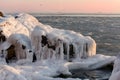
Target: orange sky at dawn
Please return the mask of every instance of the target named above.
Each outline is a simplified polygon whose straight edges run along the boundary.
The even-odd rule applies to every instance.
[[[39,13],[120,13],[120,0],[0,0],[0,10],[4,12],[9,12],[7,13],[12,12],[10,13],[15,12],[24,12]]]

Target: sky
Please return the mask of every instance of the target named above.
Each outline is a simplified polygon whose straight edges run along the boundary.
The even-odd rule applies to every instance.
[[[6,12],[7,13],[22,12],[38,13],[120,13],[120,0],[0,0],[0,11]]]

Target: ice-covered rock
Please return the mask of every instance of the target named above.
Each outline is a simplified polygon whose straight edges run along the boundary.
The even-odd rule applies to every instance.
[[[113,63],[116,58],[115,56],[106,56],[101,54],[97,54],[94,56],[90,57],[86,59],[80,59],[82,60],[77,59],[72,62],[65,63],[66,67],[67,65],[70,70],[73,69],[78,69],[91,70],[98,69]]]
[[[23,13],[14,16],[10,16],[0,17],[0,32],[1,32],[0,36],[4,36],[5,37],[0,37],[0,59],[3,63],[0,63],[0,76],[1,76],[0,80],[13,80],[13,78],[15,78],[14,80],[81,80],[79,79],[74,79],[70,78],[66,79],[56,78],[51,78],[52,76],[56,76],[60,74],[66,74],[71,75],[70,71],[68,70],[75,69],[86,69],[88,70],[101,68],[102,67],[113,62],[115,59],[115,57],[96,54],[96,42],[89,36],[84,36],[81,34],[73,31],[60,29],[52,28],[51,26],[40,23],[36,18],[31,15]],[[7,50],[11,51],[11,47],[15,52],[18,61],[16,63],[12,63],[8,65],[6,65],[6,61],[4,57],[6,58]],[[34,53],[35,54],[37,58],[37,62],[32,63],[33,57]],[[73,62],[69,62],[67,61],[72,61]],[[12,54],[12,58],[14,57]]]
[[[35,27],[31,34],[31,40],[33,48],[34,51],[38,61],[39,60],[42,58],[44,50],[43,52],[43,46],[45,46],[47,42],[45,39],[46,34],[44,30],[40,30],[42,29],[39,27]],[[42,39],[43,37],[44,39],[45,40]]]
[[[119,54],[116,59],[114,63],[114,65],[112,73],[109,79],[110,80],[119,80],[120,78],[120,54]]]
[[[31,32],[34,28],[34,27],[38,25],[42,25],[43,24],[39,22],[36,18],[31,15],[25,13],[22,13],[15,15],[15,19],[19,21],[20,23],[24,25],[24,27],[25,27]]]
[[[29,34],[29,32],[27,28],[25,27],[23,27],[25,26],[13,17],[15,16],[7,16],[0,18],[0,28],[3,32],[3,34],[7,37],[8,37],[12,34],[15,33],[19,33],[24,34],[28,36]]]
[[[29,60],[27,59],[31,60],[31,63],[33,58],[33,53],[30,39],[25,35],[23,34],[11,34],[8,38],[6,42],[3,43],[0,48],[0,51],[4,51],[7,52],[3,54],[6,54],[6,59],[9,60],[13,58],[16,58],[16,60],[25,59]]]
[[[71,54],[72,56],[73,54],[72,59],[73,57],[76,58],[86,58],[92,56],[96,54],[96,44],[94,40],[89,36],[87,36],[87,37],[73,31],[58,29],[54,28],[50,28],[50,30],[46,30],[45,27],[43,30],[43,27],[39,26],[38,26],[32,31],[31,36],[32,40],[32,44],[36,44],[37,45],[32,45],[37,48],[38,45],[39,47],[40,48],[37,50],[34,51],[37,52],[39,50],[39,54],[40,53],[42,44],[42,37],[43,39],[42,35],[44,34],[46,38],[47,41],[46,42],[48,52],[49,52],[50,47],[52,49],[49,54],[54,54],[58,55],[58,53],[60,57],[64,59],[64,54],[66,55],[68,60],[69,60]],[[41,53],[41,54],[45,54],[46,53]],[[54,53],[53,51],[53,50],[54,50]],[[39,34],[41,35],[38,35]]]
[[[28,36],[30,35],[32,42],[33,50],[37,53],[39,53],[35,55],[38,57],[42,56],[40,55],[45,55],[45,50],[48,50],[50,56],[58,56],[62,57],[59,59],[64,59],[64,54],[66,54],[68,61],[71,56],[69,55],[72,55],[72,57],[79,58],[86,58],[90,56],[92,56],[96,54],[96,44],[94,40],[90,37],[86,37],[82,35],[79,33],[74,32],[74,31],[58,29],[50,27],[52,26],[41,24],[43,23],[38,22],[38,20],[34,17],[28,14],[22,13],[20,14],[13,16],[5,16],[4,18],[0,18],[0,23],[1,29],[6,38],[7,38],[12,34],[17,34],[15,33],[23,34]],[[42,48],[41,45],[42,37],[45,37],[43,35],[44,33],[49,42],[47,46],[48,47],[49,47],[48,49]],[[37,38],[35,39],[34,38],[36,37],[35,36],[40,38],[38,39]],[[39,46],[39,49],[37,49],[37,46]],[[55,49],[55,50],[52,50],[53,47]],[[39,41],[34,41],[36,40],[37,39],[38,40]],[[40,54],[39,55],[39,56],[36,55]],[[32,30],[32,34],[31,32]],[[39,33],[40,35],[38,35]],[[56,47],[56,49],[55,48],[54,47]],[[58,54],[59,52],[59,56]]]

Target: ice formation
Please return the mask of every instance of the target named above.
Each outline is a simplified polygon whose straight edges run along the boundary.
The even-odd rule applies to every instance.
[[[114,61],[115,57],[106,56],[102,55],[97,55],[96,52],[96,42],[89,36],[83,36],[82,34],[74,32],[74,31],[60,29],[52,28],[51,26],[42,24],[34,17],[28,14],[23,13],[16,15],[15,16],[7,15],[3,17],[0,17],[0,68],[0,76],[1,76],[0,80],[13,80],[13,77],[15,77],[14,80],[75,80],[70,78],[66,79],[56,78],[51,78],[51,76],[55,76],[61,74],[66,74],[71,75],[70,71],[68,70],[75,69],[96,69],[111,63]],[[15,62],[11,64],[11,60],[15,60]],[[34,60],[36,57],[37,61],[35,63]],[[72,61],[73,62],[68,62],[68,61]],[[76,80],[80,80],[81,79],[76,79]],[[9,65],[6,63],[10,63]]]
[[[31,34],[31,39],[34,49],[35,47],[35,52],[36,52],[40,55],[38,56],[46,54],[44,50],[48,50],[47,51],[50,57],[51,56],[57,58],[58,55],[60,58],[60,59],[64,60],[64,56],[65,54],[68,61],[70,59],[70,57],[75,58],[86,58],[92,56],[94,56],[96,53],[96,44],[94,40],[89,36],[84,36],[78,33],[71,31],[67,30],[63,30],[50,28],[50,30],[49,31],[44,28],[45,27],[40,25],[35,27]],[[46,43],[42,43],[42,38],[45,42]],[[46,42],[43,38],[45,37],[47,41]],[[45,46],[42,46],[43,45]],[[44,51],[41,51],[42,50]]]
[[[58,29],[50,27],[52,26],[41,24],[43,23],[38,22],[38,20],[32,16],[27,14],[22,13],[14,16],[6,16],[1,18],[0,21],[1,31],[2,31],[1,35],[4,35],[6,39],[9,38],[10,35],[15,34],[22,34],[28,36],[31,40],[32,48],[38,60],[46,58],[58,59],[58,58],[62,60],[67,59],[68,61],[73,58],[79,58],[77,59],[86,58],[92,56],[96,54],[96,44],[94,40],[89,36],[87,37],[82,35],[82,34],[74,32],[74,31]],[[17,54],[22,52],[22,49],[20,52],[20,49],[17,53]],[[13,36],[15,37],[12,39],[18,38],[17,36]],[[9,42],[13,44],[15,43]],[[21,40],[24,38],[20,37],[22,38]],[[45,40],[46,37],[46,42]],[[24,42],[23,40],[22,42]]]
[[[109,79],[110,80],[119,80],[120,78],[120,54],[119,54],[116,59],[114,63],[114,65],[112,73]]]

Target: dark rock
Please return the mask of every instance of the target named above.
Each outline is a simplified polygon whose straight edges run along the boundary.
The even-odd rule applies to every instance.
[[[29,50],[30,54],[32,51],[33,50]]]
[[[35,62],[37,59],[35,53],[33,53],[33,61],[31,62]]]
[[[6,41],[6,38],[4,34],[3,36],[3,31],[0,31],[0,41],[2,42]]]
[[[49,45],[48,43],[47,47],[50,49],[51,49],[55,50],[56,48],[56,46],[54,45]]]
[[[24,45],[22,45],[22,49],[26,49],[26,46]]]
[[[69,51],[70,58],[74,58],[75,52],[74,53],[74,48],[73,44],[70,44],[69,47],[70,48]]]
[[[42,46],[43,47],[48,44],[48,40],[46,36],[42,35],[41,38],[42,36],[42,42],[41,40]]]
[[[63,52],[66,56],[67,54],[67,49],[66,51],[67,47],[66,49],[66,43],[63,43]]]
[[[70,44],[69,47],[69,62],[73,61],[72,60],[75,56],[74,48],[73,44]],[[66,43],[63,43],[63,51],[66,56],[67,54],[67,47]]]
[[[7,51],[6,60],[7,63],[11,62],[12,60],[16,59],[15,47],[16,46],[12,45],[5,51]]]
[[[3,17],[4,17],[3,13],[0,11],[0,16]]]
[[[55,78],[59,78],[57,77],[62,78],[70,78],[72,76],[69,75],[61,74],[60,75],[53,77]]]
[[[18,18],[18,16],[15,16],[15,18]]]

